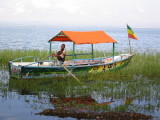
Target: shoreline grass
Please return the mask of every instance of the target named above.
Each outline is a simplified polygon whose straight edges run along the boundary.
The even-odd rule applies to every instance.
[[[100,74],[100,76],[103,76],[102,79],[109,76],[110,77],[128,77],[126,78],[133,77],[142,77],[140,76],[147,77],[160,77],[160,52],[151,53],[149,52],[147,53],[136,53],[131,60],[127,67],[123,68],[122,69],[113,71],[108,74],[104,73]],[[7,49],[9,50],[1,50],[0,53],[0,64],[1,68],[5,66],[7,66],[8,61],[14,60],[14,59],[27,56],[38,56],[36,57],[44,58],[49,55],[49,52],[46,50],[36,50],[38,49],[32,50],[22,50],[16,49],[18,50],[13,50]],[[94,54],[95,57],[99,57],[110,56],[113,54],[110,52],[103,52],[95,51]],[[91,58],[91,55],[85,55],[83,56],[79,56],[76,58]],[[80,54],[84,53],[88,53],[88,51],[77,51],[76,53]],[[71,59],[72,59],[72,55],[71,57],[66,57],[66,60]],[[72,54],[72,51],[68,51],[67,54]],[[116,55],[121,54],[121,52],[117,53],[114,54]],[[95,75],[92,74],[91,76],[97,76],[97,74]]]

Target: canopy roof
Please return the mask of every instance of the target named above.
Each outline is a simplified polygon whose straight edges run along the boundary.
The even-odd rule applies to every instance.
[[[95,31],[85,32],[69,31],[61,31],[60,33],[55,36],[50,40],[49,39],[49,43],[51,41],[59,41],[64,42],[68,41],[73,42],[76,44],[89,44],[104,43],[113,43],[118,42],[113,39],[103,31]]]

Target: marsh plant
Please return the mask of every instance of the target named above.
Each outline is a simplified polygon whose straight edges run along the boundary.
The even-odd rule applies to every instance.
[[[15,90],[21,95],[33,95],[38,96],[38,101],[44,102],[48,101],[48,105],[49,103],[52,107],[52,103],[54,107],[61,108],[83,109],[93,111],[106,111],[129,112],[133,112],[144,113],[150,115],[160,109],[160,105],[159,100],[160,96],[159,91],[159,87],[160,81],[157,79],[148,79],[136,78],[127,80],[122,78],[119,82],[118,78],[116,81],[114,78],[110,79],[106,78],[106,80],[99,81],[99,80],[87,82],[83,82],[82,84],[77,83],[74,79],[70,78],[65,78],[57,77],[56,80],[48,79],[25,80],[10,80],[9,85],[9,89],[10,91]],[[58,104],[50,102],[55,99],[58,101]],[[69,102],[63,102],[65,101],[63,100],[67,101]],[[79,100],[80,101],[75,101],[75,100]],[[72,101],[69,100],[71,99]]]
[[[119,76],[124,76],[129,77],[127,76],[136,77],[144,76],[149,77],[160,77],[160,53],[158,52],[152,53],[154,52],[149,52],[145,53],[135,53],[128,66],[123,69],[113,72],[109,74],[111,76],[113,73],[114,77]],[[40,59],[43,58],[47,57],[49,54],[50,53],[46,50],[22,50],[16,49],[18,50],[1,50],[0,53],[0,66],[7,66],[8,61],[10,61],[17,58],[28,56],[36,56],[40,58]],[[112,56],[112,53],[107,51],[102,52],[98,51],[94,51],[94,55],[95,59],[97,57]],[[91,58],[91,55],[80,55],[82,56],[77,56],[77,58]],[[76,51],[77,54],[89,53],[89,51]],[[72,56],[68,56],[67,55],[66,60],[68,60],[72,59]],[[67,54],[72,54],[72,51],[67,51]],[[120,52],[118,52],[114,54],[117,55],[122,53]],[[52,60],[54,60],[53,58]],[[104,75],[106,75],[105,73]]]

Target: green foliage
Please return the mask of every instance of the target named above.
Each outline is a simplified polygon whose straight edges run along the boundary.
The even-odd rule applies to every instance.
[[[47,56],[48,56],[48,51],[42,50],[22,50],[16,49],[18,50],[1,50],[0,53],[0,65],[7,65],[8,61],[9,61],[19,58],[29,56],[35,56],[43,58]]]
[[[134,76],[133,75],[135,76],[133,77],[139,77],[141,76],[146,77],[144,76],[149,77],[158,77],[156,78],[160,77],[160,53],[154,53],[156,54],[152,53],[153,54],[149,53],[151,54],[135,54],[128,65],[128,66],[118,72],[118,74],[127,75],[127,76],[130,75]]]
[[[160,53],[158,52],[153,53],[149,52],[147,53],[138,53],[134,55],[127,67],[125,67],[125,68],[110,72],[109,75],[107,72],[105,73],[100,74],[98,78],[97,79],[98,74],[93,75],[95,74],[89,75],[87,73],[86,79],[87,77],[89,81],[94,79],[95,80],[101,79],[103,80],[106,78],[110,79],[110,78],[114,77],[114,79],[117,75],[117,78],[122,77],[128,77],[126,78],[133,77],[145,76],[148,77],[160,77]],[[14,59],[22,57],[31,56],[36,56],[42,58],[44,58],[48,56],[49,55],[48,51],[42,50],[1,50],[0,53],[0,65],[7,66],[8,61],[14,60]],[[112,56],[112,53],[110,52],[106,52],[94,51],[94,56],[97,57]],[[91,58],[91,55],[81,55],[76,57],[79,59],[86,58]],[[76,51],[76,55],[77,54],[89,53],[89,51]],[[72,56],[68,56],[67,55],[66,60],[68,60],[72,59]],[[67,51],[67,54],[72,54],[72,51]],[[120,54],[122,52],[117,52],[116,55]],[[84,79],[84,76],[83,77]]]

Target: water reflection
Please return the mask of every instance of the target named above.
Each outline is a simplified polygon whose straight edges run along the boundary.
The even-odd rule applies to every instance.
[[[2,76],[0,80],[0,106],[2,106],[4,110],[0,109],[0,114],[4,113],[13,114],[13,112],[16,116],[20,116],[16,111],[22,111],[21,118],[25,116],[24,114],[30,112],[30,118],[38,119],[49,119],[42,116],[38,116],[33,114],[41,112],[47,109],[60,110],[58,109],[65,110],[69,110],[81,112],[107,112],[112,111],[131,112],[142,113],[147,115],[151,115],[160,117],[159,113],[160,111],[160,105],[159,100],[160,96],[159,89],[160,91],[159,80],[157,79],[148,79],[136,78],[132,80],[128,80],[124,79],[119,80],[101,81],[89,83],[89,82],[80,85],[73,81],[69,80],[71,78],[61,78],[57,77],[56,80],[48,79],[24,80],[7,79],[8,74],[6,70],[0,70],[1,76]],[[56,119],[60,119],[57,116]]]
[[[70,110],[81,111],[94,111],[94,107],[97,106],[101,106],[110,105],[108,104],[115,102],[113,101],[108,101],[104,103],[99,103],[90,96],[83,96],[79,97],[66,97],[68,98],[63,97],[55,98],[51,98],[50,101],[53,105],[55,108],[56,109]]]

